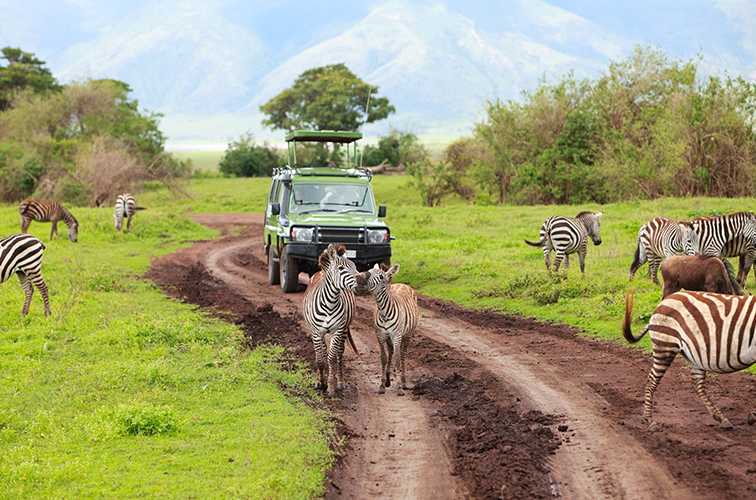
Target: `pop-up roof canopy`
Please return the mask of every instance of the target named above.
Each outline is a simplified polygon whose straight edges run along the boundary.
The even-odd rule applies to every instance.
[[[323,130],[322,130],[296,130],[287,134],[286,139],[287,142],[321,142],[344,143],[349,144],[361,139],[363,135],[359,132]]]

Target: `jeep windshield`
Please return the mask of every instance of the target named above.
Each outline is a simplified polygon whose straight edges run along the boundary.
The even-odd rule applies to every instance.
[[[351,212],[364,213],[374,213],[373,200],[369,186],[362,184],[294,184],[289,206],[289,212],[299,214],[322,212],[328,212],[347,213]]]

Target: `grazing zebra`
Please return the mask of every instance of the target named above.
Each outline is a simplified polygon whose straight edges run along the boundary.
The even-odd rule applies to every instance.
[[[32,220],[40,222],[52,222],[50,237],[51,241],[57,233],[57,224],[62,219],[69,228],[68,237],[71,242],[77,242],[78,236],[78,221],[67,209],[57,202],[53,201],[31,199],[27,199],[19,205],[19,212],[21,216],[21,232],[27,232]]]
[[[329,395],[334,395],[335,391],[343,389],[343,362],[344,342],[348,339],[354,348],[349,328],[353,314],[355,297],[353,291],[356,286],[354,268],[345,256],[346,248],[342,245],[330,244],[323,252],[319,259],[322,274],[317,278],[313,279],[307,288],[303,300],[302,310],[305,323],[312,339],[319,376],[319,389],[326,389]],[[326,361],[328,366],[328,376],[326,382]],[[325,337],[330,334],[330,341]]]
[[[538,242],[525,241],[526,244],[543,248],[544,258],[547,270],[551,271],[550,256],[551,250],[555,251],[554,270],[558,272],[562,260],[565,259],[565,268],[569,268],[569,255],[578,252],[581,273],[584,273],[585,265],[585,258],[587,251],[587,239],[589,235],[596,246],[601,245],[600,226],[601,212],[593,212],[585,211],[579,213],[575,218],[552,216],[545,220],[540,230],[540,238]]]
[[[745,281],[745,277],[748,270],[747,264],[753,262],[753,258],[756,254],[756,215],[751,212],[738,212],[728,215],[696,218],[692,222],[693,228],[698,238],[700,254],[706,256],[714,256],[722,258],[730,274],[734,276],[731,264],[724,258],[729,257],[741,257],[741,267],[737,279],[733,279],[737,288],[736,292],[742,293],[742,285]]]
[[[629,279],[632,280],[636,271],[647,261],[649,262],[649,275],[655,284],[659,284],[658,277],[659,266],[664,258],[674,255],[696,255],[698,248],[697,236],[690,223],[674,221],[665,217],[655,217],[641,227],[638,233],[637,242],[634,258],[629,271]]]
[[[394,265],[387,269],[376,264],[373,268],[357,277],[357,282],[363,282],[375,299],[377,304],[374,320],[377,338],[380,346],[381,354],[381,372],[382,378],[379,392],[384,394],[385,388],[391,386],[391,378],[392,358],[395,358],[394,365],[400,373],[400,384],[397,395],[404,395],[403,389],[407,389],[405,373],[405,360],[408,344],[417,325],[419,317],[419,310],[415,292],[410,286],[403,284],[392,284],[391,279],[399,270],[399,265]]]
[[[136,200],[131,194],[125,193],[118,196],[116,200],[114,215],[115,227],[116,231],[121,231],[124,218],[126,218],[127,222],[125,232],[129,232],[131,227],[133,217],[136,211],[142,209],[141,207],[137,207]]]
[[[28,314],[33,294],[33,286],[37,287],[43,299],[46,317],[50,315],[50,309],[48,289],[41,273],[41,267],[45,246],[40,240],[30,234],[16,234],[0,240],[0,283],[7,281],[14,272],[18,276],[25,295],[25,299],[22,311],[23,316]]]
[[[753,331],[756,326],[756,296],[738,296],[701,292],[677,292],[665,298],[656,308],[647,326],[638,337],[634,337],[631,330],[631,320],[633,305],[633,294],[627,294],[626,299],[623,333],[626,340],[632,343],[639,341],[646,332],[650,332],[653,349],[653,363],[646,385],[643,416],[652,425],[653,395],[661,379],[678,353],[682,354],[691,366],[694,385],[697,393],[711,415],[723,428],[731,428],[732,424],[710,400],[704,386],[706,372],[728,373],[745,369],[756,362],[756,336]]]

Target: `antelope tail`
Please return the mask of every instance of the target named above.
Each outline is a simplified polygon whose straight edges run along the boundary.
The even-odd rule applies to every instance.
[[[623,324],[623,330],[624,338],[630,343],[635,343],[641,340],[641,338],[648,332],[648,326],[642,331],[638,337],[633,336],[631,328],[634,297],[633,292],[628,292],[625,297],[625,312]]]

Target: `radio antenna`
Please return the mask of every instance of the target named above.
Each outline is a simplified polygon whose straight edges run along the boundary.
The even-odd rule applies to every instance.
[[[372,88],[369,88],[366,105],[366,115],[362,125],[360,129],[365,126],[369,117],[369,108],[372,91]],[[359,169],[363,168],[364,150],[364,145],[362,149],[360,152],[360,162]]]

